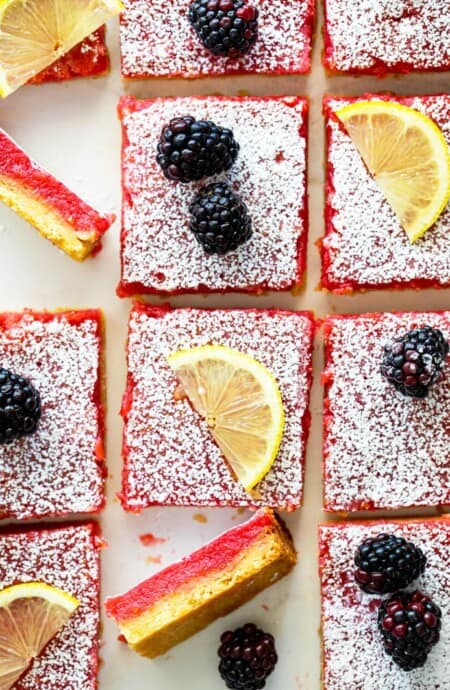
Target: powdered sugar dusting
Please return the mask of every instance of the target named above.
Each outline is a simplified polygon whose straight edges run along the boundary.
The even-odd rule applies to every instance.
[[[98,384],[100,347],[98,318],[92,316],[72,324],[64,315],[55,315],[46,322],[31,313],[27,313],[10,327],[0,326],[0,350],[2,366],[29,379],[41,394],[42,415],[37,432],[30,436],[16,441],[9,445],[0,445],[0,516],[24,519],[100,510],[103,500],[103,474],[95,455],[97,443],[101,437],[98,406],[95,397]]]
[[[60,528],[0,534],[0,590],[10,585],[31,581],[41,581],[60,588],[79,599],[80,606],[62,630],[35,661],[29,672],[13,686],[15,690],[95,690],[97,683],[98,628],[99,624],[98,596],[99,566],[94,525],[67,526]]]
[[[406,398],[382,377],[380,370],[384,345],[413,328],[428,325],[440,329],[446,338],[450,338],[450,312],[429,313],[371,314],[347,318],[331,317],[327,323],[327,358],[325,379],[328,383],[325,416],[325,506],[327,510],[342,511],[378,508],[393,508],[450,504],[450,469],[448,459],[450,439],[450,358],[444,370],[444,379],[430,388],[428,397],[424,399]]]
[[[321,527],[322,629],[325,661],[323,690],[446,690],[450,674],[450,569],[448,555],[450,539],[450,519],[440,519],[427,521],[409,522],[387,522],[329,525]],[[396,666],[385,652],[377,626],[377,612],[378,606],[374,607],[374,601],[381,602],[379,598],[363,593],[354,582],[353,573],[354,568],[353,559],[356,549],[364,539],[375,536],[382,532],[392,533],[410,540],[424,551],[428,560],[426,571],[409,589],[419,589],[432,597],[442,610],[442,626],[441,639],[432,650],[424,667],[407,673]]]
[[[302,468],[306,439],[302,426],[309,401],[312,329],[311,317],[302,313],[181,309],[167,312],[163,315],[140,309],[131,313],[128,358],[129,376],[135,385],[125,431],[125,443],[127,448],[124,496],[127,509],[138,510],[153,504],[173,505],[228,506],[266,505],[286,509],[299,506],[302,494]],[[277,379],[283,398],[286,422],[282,445],[274,465],[258,487],[262,500],[252,500],[230,474],[219,450],[209,433],[206,423],[191,407],[187,400],[176,401],[174,397],[177,382],[166,360],[167,355],[178,350],[205,344],[222,344],[249,354],[267,366]]]
[[[125,10],[121,17],[120,35],[122,58],[122,72],[124,77],[167,77],[182,76],[187,78],[242,73],[301,73],[309,71],[313,17],[313,3],[309,0],[253,0],[252,4],[260,11],[258,40],[247,55],[234,59],[215,56],[203,47],[188,19],[188,8],[193,0],[176,0],[172,3],[165,0],[125,0]]]
[[[450,204],[433,227],[412,245],[389,204],[368,172],[357,150],[348,136],[333,116],[338,109],[355,100],[368,100],[364,99],[328,99],[325,106],[329,136],[328,160],[329,164],[328,174],[329,190],[327,201],[331,217],[323,243],[325,254],[330,264],[324,268],[323,284],[331,289],[346,287],[375,287],[388,286],[393,282],[401,286],[417,280],[433,285],[445,286],[450,285]],[[433,119],[441,129],[450,146],[450,96],[446,95],[397,99],[389,96],[385,98],[414,108]]]
[[[291,98],[194,99],[189,98],[149,101],[147,107],[136,112],[130,112],[137,103],[129,98],[124,101],[123,124],[127,141],[124,152],[124,202],[122,246],[122,291],[130,293],[141,292],[217,290],[287,289],[299,281],[304,259],[303,242],[306,238],[306,139],[300,132],[305,127],[307,107],[305,99]],[[251,240],[236,251],[224,256],[207,256],[188,229],[189,215],[188,207],[201,183],[182,185],[167,181],[156,162],[155,154],[162,124],[176,116],[190,114],[199,119],[209,119],[232,130],[241,147],[237,161],[226,175],[217,176],[209,180],[228,178],[248,206],[254,230]]]
[[[448,0],[358,0],[326,0],[326,11],[327,15],[326,30],[329,42],[326,59],[327,66],[342,71],[362,70],[401,71],[450,69],[450,16]]]

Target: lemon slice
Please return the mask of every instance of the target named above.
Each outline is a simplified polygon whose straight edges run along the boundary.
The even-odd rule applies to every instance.
[[[212,345],[177,352],[169,356],[168,360],[194,409],[205,419],[212,435],[237,478],[247,491],[253,489],[269,470],[277,455],[284,427],[284,415],[282,399],[277,382],[271,372],[263,365],[248,355],[224,346]]]
[[[29,667],[32,661],[63,627],[79,605],[79,601],[69,594],[59,589],[40,582],[30,582],[9,587],[0,592],[0,690],[9,690]]]
[[[121,0],[43,0],[0,0],[0,96],[5,97],[62,56],[122,9]]]
[[[414,109],[393,102],[381,101],[360,101],[337,110],[336,115],[343,124],[372,176],[399,219],[411,242],[416,241],[435,223],[450,199],[450,158],[449,149],[443,134],[433,121]]]

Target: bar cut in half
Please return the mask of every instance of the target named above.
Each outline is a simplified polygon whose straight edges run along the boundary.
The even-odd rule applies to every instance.
[[[229,530],[210,543],[138,585],[125,594],[107,599],[106,604],[107,614],[116,621],[122,634],[131,648],[139,654],[151,658],[164,654],[172,647],[200,631],[217,618],[232,611],[287,574],[296,564],[296,555],[291,536],[283,522],[269,509],[261,509],[245,523]]]

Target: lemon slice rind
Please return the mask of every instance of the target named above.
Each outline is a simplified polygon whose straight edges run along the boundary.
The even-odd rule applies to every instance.
[[[186,350],[181,350],[168,356],[168,363],[174,371],[193,407],[207,422],[210,431],[231,469],[246,491],[252,491],[270,469],[278,453],[284,429],[284,412],[281,394],[275,377],[263,364],[246,354],[221,345],[208,345]]]
[[[448,204],[450,197],[450,151],[442,132],[433,120],[413,108],[390,101],[372,100],[352,103],[337,110],[336,115],[343,125],[381,191],[392,207],[411,242],[415,242],[436,222]]]

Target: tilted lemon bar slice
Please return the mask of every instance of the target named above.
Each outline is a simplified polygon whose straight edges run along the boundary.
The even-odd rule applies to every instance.
[[[114,216],[100,214],[82,200],[62,183],[35,163],[4,131],[0,129],[0,199],[27,220],[45,237],[74,259],[81,261],[101,249],[101,239],[114,220]]]
[[[163,570],[121,596],[107,599],[106,608],[108,615],[118,623],[121,632],[132,649],[144,656],[152,658],[163,654],[171,648],[204,628],[215,619],[232,611],[287,574],[296,563],[296,554],[290,534],[282,521],[271,510],[259,510],[247,523],[231,529],[189,556]]]

